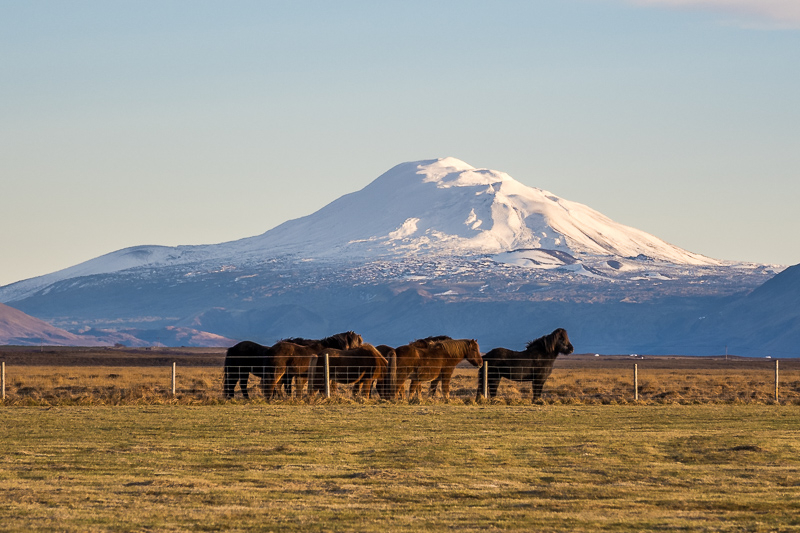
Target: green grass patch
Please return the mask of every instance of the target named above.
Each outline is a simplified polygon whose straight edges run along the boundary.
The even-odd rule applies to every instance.
[[[379,402],[370,404],[284,405],[271,404],[12,407],[0,407],[0,531],[53,531],[151,530],[156,531],[417,531],[421,530],[590,531],[793,531],[800,527],[800,407],[771,405],[410,405]]]

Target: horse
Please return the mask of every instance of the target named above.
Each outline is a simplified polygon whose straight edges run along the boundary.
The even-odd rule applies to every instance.
[[[270,348],[251,341],[242,341],[226,351],[223,373],[223,392],[226,399],[233,398],[236,385],[238,384],[244,398],[249,399],[247,384],[251,372],[261,373],[267,362]]]
[[[270,399],[277,393],[285,394],[284,390],[277,386],[284,376],[290,374],[296,378],[296,386],[299,397],[307,381],[310,373],[315,367],[318,353],[325,348],[320,341],[306,346],[284,341],[281,341],[269,348],[267,360],[261,378],[261,386],[265,398]]]
[[[369,399],[373,384],[385,374],[388,366],[388,361],[375,347],[365,342],[360,347],[344,350],[332,348],[325,348],[318,355],[311,388],[313,392],[321,392],[325,390],[325,356],[328,355],[329,367],[329,378],[332,383],[353,384],[353,395],[360,393]]]
[[[473,339],[461,339],[457,340],[448,338],[443,340],[429,340],[415,341],[414,345],[419,354],[416,367],[411,373],[410,378],[409,397],[414,395],[421,396],[421,382],[432,381],[429,395],[434,396],[439,381],[442,385],[442,392],[445,399],[449,399],[450,381],[455,368],[459,362],[465,359],[473,365],[479,368],[483,367],[483,361],[477,341]]]
[[[272,365],[270,348],[251,341],[242,341],[227,350],[224,365],[223,392],[226,399],[233,398],[236,385],[238,384],[245,399],[249,397],[247,386],[250,372],[262,379],[262,391],[266,384],[265,381],[268,368]],[[316,347],[318,351],[326,347],[340,348],[344,349],[359,346],[364,342],[361,335],[351,331],[336,334],[319,340],[298,338],[289,339],[279,342],[290,342],[303,346]],[[281,389],[285,390],[285,383],[289,383],[290,389],[293,376],[290,364],[280,381]]]
[[[396,348],[392,351],[381,351],[389,361],[389,370],[378,383],[378,391],[382,398],[391,399],[406,398],[405,383],[415,369],[419,366],[420,358],[420,351],[429,348],[436,341],[452,339],[447,336],[435,336],[420,339]]]
[[[495,397],[500,382],[502,378],[520,382],[530,380],[532,387],[532,401],[540,399],[544,383],[551,374],[553,365],[559,354],[569,355],[574,351],[566,330],[562,328],[558,328],[551,333],[528,343],[524,351],[515,351],[500,347],[492,349],[483,356],[486,365],[479,371],[479,381],[477,395],[478,400],[483,397],[484,373],[488,370],[487,380],[489,397]]]
[[[284,339],[279,342],[289,342],[303,346],[319,346],[319,350],[329,347],[340,349],[348,349],[357,347],[362,345],[363,341],[362,336],[351,330],[346,332],[339,333],[322,339],[308,339],[299,337]],[[290,368],[287,368],[284,376],[280,378],[278,385],[282,392],[292,395],[292,383],[294,376]]]

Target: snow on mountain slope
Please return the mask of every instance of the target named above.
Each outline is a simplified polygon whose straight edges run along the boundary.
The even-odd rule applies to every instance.
[[[112,252],[65,269],[41,276],[22,281],[0,288],[0,301],[9,302],[17,300],[60,281],[70,279],[99,274],[108,274],[139,267],[159,267],[189,263],[211,258],[213,249],[208,246],[181,246],[177,247],[155,246],[137,246]]]
[[[676,264],[699,265],[718,265],[718,261],[678,248],[642,231],[619,224],[587,206],[560,198],[546,191],[521,184],[505,173],[487,169],[477,169],[455,158],[401,163],[359,191],[342,197],[309,216],[287,222],[259,236],[222,246],[234,245],[242,251],[279,250],[318,256],[344,255],[377,256],[425,252],[436,253],[500,253],[522,248],[539,248],[578,254],[609,255],[627,257],[642,255]]]
[[[0,288],[0,301],[15,301],[60,281],[89,275],[113,273],[140,267],[157,268],[213,261],[217,265],[237,265],[287,254],[297,254],[304,257],[346,260],[366,260],[382,257],[418,256],[422,254],[454,255],[495,254],[498,261],[506,262],[508,252],[524,249],[545,251],[546,261],[520,259],[518,255],[508,262],[528,266],[557,267],[559,258],[568,258],[560,264],[571,264],[576,256],[646,257],[677,265],[721,265],[719,261],[678,248],[642,231],[619,224],[587,206],[560,198],[546,191],[524,185],[503,172],[475,168],[455,158],[449,158],[402,163],[389,170],[359,191],[344,195],[311,215],[288,221],[258,236],[215,245],[167,247],[161,246],[138,246],[117,251],[60,271]]]

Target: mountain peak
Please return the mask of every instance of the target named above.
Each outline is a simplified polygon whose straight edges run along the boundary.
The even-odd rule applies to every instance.
[[[359,191],[343,196],[311,215],[287,222],[247,242],[248,252],[296,253],[316,257],[348,256],[374,257],[429,253],[453,254],[476,253],[498,254],[522,248],[556,250],[574,255],[587,254],[605,256],[634,257],[642,255],[677,264],[719,264],[715,260],[680,249],[644,232],[617,223],[584,205],[566,200],[544,190],[525,185],[504,172],[476,168],[454,157],[408,162],[397,165]]]
[[[206,261],[234,265],[292,254],[308,259],[367,260],[383,257],[416,257],[427,254],[463,256],[477,254],[493,255],[498,261],[540,268],[564,267],[563,257],[592,257],[601,263],[614,258],[634,258],[642,256],[669,263],[685,265],[720,265],[719,261],[681,249],[642,231],[617,223],[587,206],[561,198],[547,191],[525,185],[504,172],[472,166],[454,157],[405,162],[395,166],[358,191],[342,196],[309,216],[288,221],[258,236],[216,245],[175,247],[141,246],[117,251],[58,272],[17,283],[0,291],[1,301],[12,301],[58,281],[78,276],[110,273],[131,269],[182,265]]]

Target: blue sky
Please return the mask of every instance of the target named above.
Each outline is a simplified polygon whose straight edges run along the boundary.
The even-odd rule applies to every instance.
[[[0,0],[0,285],[51,272],[130,245],[215,243],[260,234],[288,219],[306,215],[344,194],[357,190],[399,162],[448,156],[508,173],[524,183],[591,206],[615,220],[641,229],[686,249],[720,259],[789,264],[800,263],[796,233],[800,226],[800,4],[797,0],[629,0],[450,1],[126,2],[104,1],[49,2]]]

